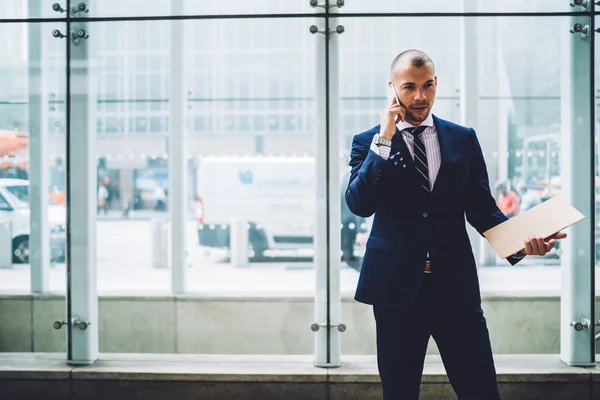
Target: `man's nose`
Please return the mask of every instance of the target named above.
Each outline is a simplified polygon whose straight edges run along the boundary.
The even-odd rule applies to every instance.
[[[426,97],[423,91],[419,90],[417,90],[415,94],[414,99],[415,101],[419,101],[426,100]]]

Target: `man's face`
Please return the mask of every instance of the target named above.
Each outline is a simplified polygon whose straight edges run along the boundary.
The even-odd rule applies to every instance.
[[[406,121],[414,125],[417,125],[424,121],[429,115],[435,99],[437,84],[437,80],[433,64],[426,64],[420,68],[410,65],[401,64],[395,68],[392,75],[392,79],[398,98],[407,107],[406,117]]]

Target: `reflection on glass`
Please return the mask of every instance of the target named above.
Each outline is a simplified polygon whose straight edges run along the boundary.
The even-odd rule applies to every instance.
[[[308,32],[306,20],[257,20],[185,21],[185,32],[203,32],[203,41],[185,41],[185,55],[188,143],[188,216],[187,245],[192,278],[188,279],[190,292],[210,289],[220,292],[294,289],[312,293],[314,285],[314,271],[312,266],[314,218],[314,133],[310,130],[314,102],[315,37]],[[171,143],[169,97],[171,40],[171,22],[148,21],[123,24],[110,22],[93,23],[98,36],[93,43],[98,58],[93,64],[93,76],[97,77],[98,163],[97,185],[99,290],[132,292],[153,290],[170,291],[168,257],[159,258],[156,248],[167,240],[168,234],[157,233],[157,221],[167,219],[170,207],[169,150]],[[230,268],[233,249],[231,227],[239,219],[249,226],[246,255],[251,266],[250,278]],[[132,38],[121,48],[115,47],[115,24]],[[150,29],[160,33],[162,40],[148,42],[141,39]],[[271,269],[270,280],[260,278],[259,262]],[[265,25],[281,34],[276,37],[251,28]],[[223,273],[240,277],[223,285]],[[242,31],[247,40],[241,45],[235,33]],[[118,269],[119,279],[108,278]],[[272,286],[272,278],[284,284]],[[281,40],[281,35],[295,39]]]
[[[63,166],[65,146],[64,130],[65,60],[64,42],[52,37],[53,29],[64,29],[64,25],[44,24],[5,24],[0,27],[0,46],[3,56],[0,66],[0,85],[2,89],[0,96],[0,224],[10,224],[10,238],[1,241],[0,254],[9,256],[14,268],[1,269],[0,290],[30,291],[30,274],[33,268],[38,277],[42,268],[38,266],[30,267],[31,255],[40,251],[31,240],[32,231],[41,228],[42,224],[30,222],[32,212],[40,204],[29,194],[34,169],[46,169],[48,179],[42,189],[48,203],[47,220],[50,233],[49,240],[50,252],[48,261],[57,265],[49,271],[49,289],[56,292],[64,291],[65,233],[66,218],[65,197],[66,177]],[[23,2],[8,1],[0,14],[5,18],[23,18],[27,10]],[[47,147],[41,150],[47,158],[47,164],[42,164],[38,158],[32,158],[33,143],[39,143],[39,135],[46,136]],[[41,42],[46,42],[42,51]]]
[[[528,1],[514,0],[449,0],[443,1],[435,0],[407,1],[399,2],[396,0],[350,0],[345,2],[344,6],[340,9],[340,13],[374,12],[385,13],[415,13],[432,12],[433,9],[437,13],[483,12],[488,13],[495,12],[499,13],[503,12],[536,13],[544,12],[571,11],[568,7],[569,2],[565,2],[561,0]]]
[[[4,0],[2,3],[2,7],[0,10],[0,18],[5,19],[43,18],[48,19],[61,18],[65,15],[61,14],[60,10],[62,7],[55,8],[52,4],[57,3],[55,0],[40,0],[36,1],[22,0]],[[26,28],[21,24],[21,29]]]
[[[204,34],[207,39],[189,60],[188,68],[190,85],[195,90],[188,100],[191,115],[196,115],[193,136],[213,144],[208,148],[199,148],[195,155],[194,186],[197,245],[209,259],[196,261],[197,265],[205,265],[215,282],[229,270],[218,264],[229,258],[235,263],[239,252],[247,254],[250,265],[259,269],[259,263],[270,270],[266,277],[258,269],[248,274],[244,282],[231,281],[228,290],[313,291],[314,273],[312,264],[314,227],[315,181],[313,133],[302,120],[314,118],[314,88],[315,42],[308,31],[304,20],[283,20],[196,22],[188,24],[187,29]],[[238,222],[246,223],[247,247],[240,247],[235,227]],[[243,32],[244,42],[238,41],[234,32]],[[275,30],[281,35],[268,35]]]
[[[226,2],[216,1],[178,0],[165,1],[161,0],[129,0],[125,2],[118,0],[97,0],[89,11],[92,17],[141,16],[172,15],[174,5],[181,9],[183,15],[207,15],[230,14],[271,14],[294,13],[310,13],[314,12],[308,1],[300,0],[292,0],[281,2],[276,2],[268,0],[234,0]]]

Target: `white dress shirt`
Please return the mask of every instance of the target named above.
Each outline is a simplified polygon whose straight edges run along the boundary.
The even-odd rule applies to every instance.
[[[438,137],[433,120],[432,114],[429,115],[419,126],[428,126],[421,135],[422,140],[426,149],[428,169],[429,173],[430,190],[432,190],[441,164],[441,154]],[[399,121],[396,126],[401,133],[410,153],[414,161],[414,139],[413,135],[404,129],[415,127],[406,121]],[[369,148],[387,161],[390,155],[391,148],[387,146],[377,146],[374,142],[375,138]]]

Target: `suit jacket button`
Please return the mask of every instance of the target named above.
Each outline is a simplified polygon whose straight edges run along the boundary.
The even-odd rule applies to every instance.
[[[427,214],[426,212],[422,214],[424,218],[427,218],[428,216],[428,212]]]

